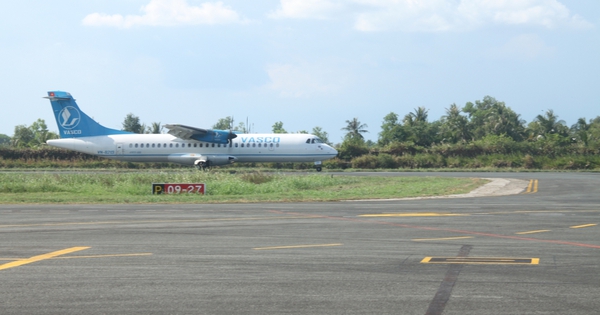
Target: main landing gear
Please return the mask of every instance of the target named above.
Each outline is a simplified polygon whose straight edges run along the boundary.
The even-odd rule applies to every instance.
[[[203,161],[199,160],[195,162],[194,166],[195,166],[197,170],[202,171],[204,171],[208,169],[209,168],[209,164],[208,161]]]

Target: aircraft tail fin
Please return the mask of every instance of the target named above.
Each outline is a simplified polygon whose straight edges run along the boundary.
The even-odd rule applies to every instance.
[[[56,121],[59,129],[60,138],[71,138],[97,136],[102,135],[125,134],[130,134],[130,132],[108,128],[101,125],[81,111],[70,93],[59,91],[49,91],[47,97],[51,103]]]

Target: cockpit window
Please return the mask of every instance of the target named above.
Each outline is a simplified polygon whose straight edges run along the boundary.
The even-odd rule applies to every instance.
[[[323,143],[323,141],[321,139],[317,138],[313,138],[308,140],[307,139],[307,143],[311,143],[316,144]]]

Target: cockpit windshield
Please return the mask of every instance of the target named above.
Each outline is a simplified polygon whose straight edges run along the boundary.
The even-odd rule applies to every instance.
[[[319,144],[323,143],[323,141],[321,139],[317,138],[311,138],[307,139],[306,143]]]

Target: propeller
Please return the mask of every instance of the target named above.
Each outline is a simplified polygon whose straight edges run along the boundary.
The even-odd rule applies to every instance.
[[[232,144],[232,140],[238,136],[234,133],[233,132],[234,116],[232,115],[231,117],[229,129],[229,133],[227,136],[227,140],[230,145]]]

